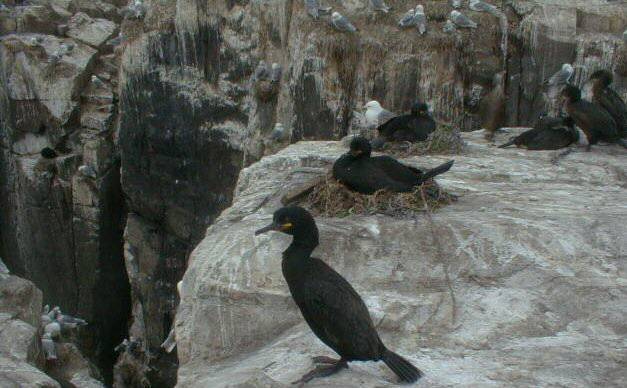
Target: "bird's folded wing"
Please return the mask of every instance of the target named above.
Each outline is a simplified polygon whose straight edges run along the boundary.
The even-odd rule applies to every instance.
[[[371,353],[373,346],[378,345],[377,334],[366,306],[361,298],[349,283],[336,272],[324,264],[324,270],[318,271],[317,276],[306,280],[303,284],[304,293],[299,304],[303,316],[316,335],[326,344],[337,351],[350,349],[354,352],[362,354]],[[311,260],[319,260],[312,257]]]

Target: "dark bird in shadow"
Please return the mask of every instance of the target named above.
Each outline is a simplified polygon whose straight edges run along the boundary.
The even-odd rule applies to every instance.
[[[310,256],[319,242],[317,225],[311,214],[301,207],[285,207],[275,211],[271,224],[254,232],[258,235],[270,231],[278,231],[294,236],[291,245],[283,252],[282,271],[292,296],[307,323],[316,336],[339,355],[341,359],[335,359],[328,357],[315,357],[314,362],[318,365],[293,384],[302,384],[315,378],[329,376],[348,367],[349,361],[383,361],[398,376],[401,381],[411,383],[417,381],[422,375],[421,371],[404,358],[386,348],[377,333],[365,303],[351,285],[338,273],[320,259]]]
[[[53,159],[57,157],[58,156],[57,152],[53,149],[49,147],[44,147],[40,152],[41,156],[46,159]]]
[[[429,113],[429,108],[426,103],[419,101],[412,106],[410,114],[401,115],[390,119],[377,128],[379,138],[385,141],[396,142],[417,142],[427,140],[429,134],[435,131],[436,127],[436,123]],[[381,140],[377,141],[382,145]]]
[[[366,138],[359,136],[353,139],[350,144],[350,151],[342,156],[333,164],[333,177],[352,190],[364,194],[372,194],[377,191],[384,189],[396,192],[408,192],[413,191],[415,187],[432,178],[449,170],[453,164],[453,159],[433,169],[424,172],[416,168],[407,166],[388,156],[371,157],[372,149],[370,143]]]
[[[621,140],[618,135],[616,124],[610,114],[600,106],[581,99],[581,93],[580,89],[572,85],[568,85],[562,90],[561,94],[565,101],[565,110],[575,123],[586,135],[588,142],[588,149],[599,141],[604,141],[610,143],[619,143],[625,147],[627,147]]]
[[[496,131],[503,127],[506,121],[506,107],[505,84],[504,80],[505,72],[499,72],[494,75],[492,82],[492,90],[479,102],[479,116],[481,121],[481,125],[485,130],[485,138],[489,140],[493,140]]]
[[[506,143],[498,147],[503,148],[513,145],[531,150],[555,150],[567,147],[579,140],[579,133],[575,127],[573,121],[570,117],[564,118],[543,117],[539,119],[534,128],[524,132],[517,136],[512,138]]]
[[[607,70],[598,70],[592,74],[590,78],[593,83],[592,91],[593,93],[593,97],[592,101],[606,110],[612,117],[616,123],[619,136],[624,138],[627,137],[627,108],[625,103],[618,93],[611,88],[610,87],[613,81],[612,73]]]

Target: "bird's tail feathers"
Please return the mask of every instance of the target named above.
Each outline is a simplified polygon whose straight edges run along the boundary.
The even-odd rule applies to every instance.
[[[382,359],[387,366],[398,376],[400,380],[404,382],[411,383],[415,382],[422,376],[422,372],[408,361],[402,357],[395,353],[391,351],[386,349],[383,355]]]
[[[447,171],[453,166],[455,160],[451,160],[439,166],[427,171],[423,174],[423,181],[434,177]]]

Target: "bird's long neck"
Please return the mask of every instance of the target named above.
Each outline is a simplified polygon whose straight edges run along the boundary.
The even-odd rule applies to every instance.
[[[292,243],[290,245],[283,254],[284,260],[299,260],[308,259],[313,251],[318,245],[318,229],[314,227],[303,230],[299,230],[299,232],[294,234]]]

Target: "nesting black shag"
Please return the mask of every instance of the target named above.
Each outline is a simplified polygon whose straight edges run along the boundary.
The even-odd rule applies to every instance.
[[[615,122],[620,136],[624,138],[627,137],[627,108],[625,103],[618,93],[611,88],[610,87],[613,81],[612,73],[607,70],[598,70],[592,74],[590,78],[593,83],[593,97],[592,101],[602,107],[611,115]]]
[[[388,156],[371,157],[371,144],[366,138],[359,136],[353,139],[350,144],[350,151],[339,158],[333,166],[333,177],[352,190],[364,194],[372,194],[379,190],[385,189],[395,192],[406,192],[413,191],[415,187],[421,184],[425,181],[449,170],[453,164],[453,159],[433,169],[424,172],[416,168],[405,165]]]
[[[498,148],[505,148],[512,145],[525,148],[529,150],[555,150],[569,146],[579,140],[579,133],[574,127],[574,121],[570,118],[562,118],[544,117],[537,122],[533,129],[523,132]]]
[[[421,377],[421,372],[407,360],[387,349],[379,337],[365,304],[359,295],[343,277],[320,259],[310,256],[318,244],[318,230],[314,219],[309,212],[299,206],[281,208],[274,213],[273,221],[270,225],[255,232],[256,235],[271,231],[278,231],[294,236],[291,245],[283,252],[282,271],[291,293],[304,318],[316,336],[340,356],[339,360],[323,357],[313,358],[318,366],[294,383],[303,383],[317,377],[329,376],[347,367],[349,361],[383,361],[404,382],[414,382]]]
[[[436,124],[429,112],[428,106],[425,102],[418,101],[412,107],[410,114],[401,115],[393,118],[380,125],[377,129],[380,138],[382,138],[386,141],[403,142],[401,141],[412,142],[426,141],[428,137],[436,128]]]
[[[57,152],[53,149],[49,147],[44,147],[41,151],[40,153],[43,158],[50,159],[56,158],[58,156]]]
[[[562,95],[565,99],[565,110],[575,123],[586,135],[588,142],[588,149],[600,140],[613,143],[619,140],[616,124],[610,114],[601,107],[585,100],[581,99],[581,93],[580,89],[572,85],[567,85],[562,91]]]

